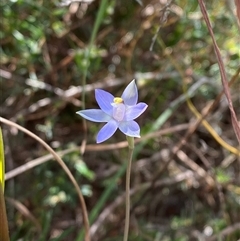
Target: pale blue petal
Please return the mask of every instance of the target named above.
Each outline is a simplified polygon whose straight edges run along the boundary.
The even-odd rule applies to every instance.
[[[109,115],[112,115],[112,112],[113,108],[111,104],[113,103],[114,97],[113,95],[108,92],[105,91],[100,89],[96,89],[95,92],[95,97],[97,102],[99,106],[103,111]]]
[[[116,131],[118,127],[118,122],[114,120],[112,120],[110,121],[102,127],[98,134],[97,135],[97,143],[100,143],[110,138]]]
[[[141,115],[146,109],[149,106],[146,104],[141,102],[136,105],[132,106],[128,106],[126,111],[125,114],[125,118],[123,118],[127,121],[130,121],[135,119]]]
[[[140,139],[140,128],[138,124],[136,123],[138,122],[132,121],[127,121],[125,122],[121,122],[119,126],[119,128],[125,135],[133,137],[139,137]]]
[[[136,104],[138,100],[138,92],[137,87],[135,83],[135,80],[131,81],[125,89],[121,97],[124,101],[124,104],[132,106],[130,105],[136,105]]]
[[[125,117],[126,107],[127,106],[121,103],[119,104],[113,104],[113,118],[118,121],[122,121]]]
[[[106,114],[106,113],[99,109],[90,109],[88,110],[84,110],[76,112],[78,114],[84,118],[91,121],[96,122],[107,122],[112,119],[112,117]]]

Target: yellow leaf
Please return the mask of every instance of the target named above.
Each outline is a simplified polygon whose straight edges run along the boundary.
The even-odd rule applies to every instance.
[[[1,126],[0,128],[0,183],[2,187],[3,193],[4,191],[4,185],[5,179],[4,181],[5,177],[4,176],[5,172],[4,155],[3,140]]]

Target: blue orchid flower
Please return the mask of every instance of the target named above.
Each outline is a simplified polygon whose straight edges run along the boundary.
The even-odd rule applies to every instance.
[[[118,128],[127,136],[134,137],[140,137],[140,128],[138,124],[133,120],[138,117],[145,111],[148,106],[146,103],[141,102],[137,104],[138,98],[138,92],[137,87],[133,79],[125,89],[121,97],[115,97],[110,93],[100,89],[95,89],[95,97],[100,109],[95,109],[83,110],[75,112],[84,118],[91,121],[96,122],[107,122],[101,129],[97,135],[97,143],[100,143],[108,139],[115,133]]]

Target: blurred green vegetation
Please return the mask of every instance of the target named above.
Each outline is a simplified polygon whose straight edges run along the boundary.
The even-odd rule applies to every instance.
[[[182,124],[190,124],[196,119],[186,104],[182,89],[183,81],[167,56],[171,55],[188,78],[188,89],[197,85],[202,79],[206,79],[191,95],[191,100],[200,112],[214,100],[222,90],[220,75],[211,40],[196,0],[172,1],[167,7],[167,1],[159,0],[142,1],[143,7],[136,1],[120,1],[108,0],[102,10],[102,21],[97,18],[102,1],[92,1],[2,0],[0,4],[1,14],[0,28],[1,46],[1,97],[1,116],[19,123],[36,134],[59,152],[70,150],[63,158],[78,182],[85,197],[91,222],[97,230],[92,237],[92,241],[112,241],[123,240],[124,201],[117,201],[124,195],[124,165],[128,151],[117,146],[110,150],[95,144],[95,137],[101,125],[96,123],[87,122],[88,130],[86,152],[82,156],[80,148],[85,135],[83,121],[74,113],[82,108],[81,91],[83,80],[86,76],[86,108],[98,108],[93,94],[96,87],[107,90],[117,97],[132,79],[136,78],[139,89],[139,101],[147,102],[149,106],[146,113],[138,119],[142,136]],[[138,144],[132,171],[132,214],[129,241],[159,240],[164,241],[210,240],[215,235],[219,235],[225,228],[240,224],[239,158],[230,153],[218,144],[211,135],[200,125],[191,135],[181,150],[188,157],[188,161],[195,163],[214,179],[215,187],[210,187],[208,182],[182,160],[180,155],[173,155],[173,151],[188,130],[175,131],[155,136]],[[11,241],[82,241],[82,219],[80,205],[74,188],[61,168],[53,161],[47,161],[6,181],[5,195],[16,202],[6,202],[10,229]],[[231,1],[214,1],[207,1],[206,5],[216,39],[221,51],[229,80],[238,70],[240,57],[239,28]],[[30,138],[14,129],[4,126],[4,134],[6,166],[7,172],[48,154],[43,147]],[[224,97],[206,118],[210,124],[226,142],[235,147],[238,146],[231,124],[231,119],[226,102]],[[233,103],[238,116],[240,116],[239,100],[239,77],[231,87]],[[240,239],[240,231],[232,229],[226,236],[213,239],[231,241]],[[124,136],[118,132],[104,144],[112,144],[125,141]],[[194,175],[186,176],[180,181],[174,179],[189,169]],[[155,36],[167,45],[163,50],[158,41],[152,42]],[[163,173],[157,174],[169,160],[170,163]],[[99,219],[108,209],[112,211],[105,218]],[[149,185],[156,175],[156,186]],[[92,29],[99,24],[95,37]],[[29,212],[18,206],[17,202],[21,203]],[[145,190],[149,190],[146,196],[142,196]]]

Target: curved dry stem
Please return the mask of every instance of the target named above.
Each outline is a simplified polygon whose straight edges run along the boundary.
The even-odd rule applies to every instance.
[[[83,214],[83,220],[86,233],[85,234],[85,241],[90,241],[89,223],[88,219],[88,215],[86,205],[81,191],[75,179],[70,171],[66,165],[57,153],[45,142],[40,138],[30,131],[23,127],[13,122],[2,117],[0,117],[0,122],[1,122],[9,126],[15,127],[16,128],[21,131],[25,133],[37,141],[47,149],[53,156],[59,164],[63,169],[68,176],[75,188],[79,197],[82,210]]]

